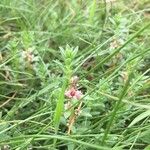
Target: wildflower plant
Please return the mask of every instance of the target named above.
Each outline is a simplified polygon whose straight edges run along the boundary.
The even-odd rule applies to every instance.
[[[81,94],[81,93],[78,92],[80,91],[75,91],[77,90],[73,87],[67,91],[66,91],[70,83],[72,75],[73,75],[74,59],[77,53],[78,49],[78,47],[74,48],[71,48],[68,44],[65,49],[61,48],[60,47],[61,56],[62,54],[62,59],[64,62],[64,66],[60,64],[62,66],[63,72],[64,73],[63,76],[63,81],[62,85],[63,84],[60,92],[59,95],[54,116],[54,122],[55,130],[57,131],[59,127],[60,121],[64,111],[64,107],[65,95],[69,97],[68,98],[78,97],[79,98]]]

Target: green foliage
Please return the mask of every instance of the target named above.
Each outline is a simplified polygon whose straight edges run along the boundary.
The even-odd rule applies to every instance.
[[[149,43],[150,39],[149,6],[148,0],[138,0],[130,1],[104,0],[100,1],[96,0],[91,1],[73,0],[43,0],[39,1],[35,0],[1,0],[0,3],[0,99],[0,149],[14,149],[18,150],[25,149],[44,149],[42,150],[55,149],[71,150],[106,149],[120,150],[127,149],[132,150],[143,149],[148,150],[150,143],[150,120],[150,100],[150,52]],[[75,110],[80,101],[78,100],[71,100],[72,109],[68,110],[64,109],[64,105],[68,100],[65,96],[65,92],[70,86],[70,81],[72,76],[79,76],[79,81],[76,88],[83,93],[81,109],[79,114],[76,118],[70,135],[67,134],[68,122],[69,117]]]

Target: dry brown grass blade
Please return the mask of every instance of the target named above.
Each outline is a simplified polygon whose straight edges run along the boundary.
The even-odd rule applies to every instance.
[[[0,108],[4,107],[4,106],[10,102],[12,100],[13,100],[16,95],[17,92],[15,92],[7,101],[0,105]]]

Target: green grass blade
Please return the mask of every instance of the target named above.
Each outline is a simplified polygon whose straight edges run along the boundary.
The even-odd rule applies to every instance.
[[[53,135],[26,135],[24,136],[16,137],[12,139],[13,142],[13,139],[17,140],[15,139],[20,139],[24,138],[22,139],[26,138],[24,139],[31,138],[33,137],[36,141],[37,138],[48,139],[55,139],[65,141],[72,142],[78,144],[80,144],[87,147],[97,150],[110,150],[112,149],[104,146],[102,146],[95,144],[89,143],[79,140],[74,139],[67,136]]]
[[[130,123],[128,127],[131,127],[140,121],[149,116],[150,116],[150,110],[148,110],[144,112],[139,115]]]
[[[128,89],[129,84],[131,79],[131,75],[133,74],[130,74],[127,81],[126,82],[126,83],[120,95],[119,99],[116,103],[116,105],[115,105],[111,115],[110,118],[110,120],[107,125],[106,129],[104,133],[104,135],[102,139],[102,145],[105,145],[106,140],[109,133],[111,127],[115,118],[117,112],[122,101],[122,100],[124,97]]]
[[[55,130],[57,133],[58,129],[60,122],[61,117],[64,107],[64,94],[66,89],[67,83],[67,81],[64,81],[61,91],[59,95],[58,101],[56,107],[54,117],[54,122]]]
[[[94,17],[96,8],[96,0],[93,0],[93,2],[90,10],[89,23],[91,23],[92,25]]]

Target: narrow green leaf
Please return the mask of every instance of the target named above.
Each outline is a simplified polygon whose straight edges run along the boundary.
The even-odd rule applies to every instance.
[[[95,14],[96,6],[96,0],[93,0],[93,2],[90,10],[89,23],[93,23],[93,19]]]
[[[58,139],[63,141],[67,141],[82,145],[93,149],[94,150],[110,150],[112,149],[104,146],[99,145],[86,142],[79,140],[77,140],[67,136],[53,135],[27,135],[25,136],[21,136],[15,137],[11,140],[9,141],[13,141],[15,139],[22,139],[23,137],[23,141],[26,137],[26,139],[29,138],[33,138],[31,137],[35,138],[35,140],[39,138],[46,139]],[[4,141],[0,142],[1,143]]]
[[[124,88],[123,88],[118,100],[115,105],[111,115],[110,117],[110,121],[109,121],[105,130],[104,135],[102,139],[102,145],[104,145],[106,141],[108,135],[112,126],[114,120],[117,112],[119,109],[119,107],[123,99],[127,92],[130,81],[131,81],[132,73],[131,74],[130,72],[129,77],[124,86]]]
[[[150,116],[150,110],[148,110],[139,115],[130,123],[128,127],[131,127],[143,119],[149,116]]]
[[[144,150],[150,150],[150,145],[149,145],[145,147]]]
[[[66,89],[67,83],[67,81],[64,81],[61,91],[59,95],[58,101],[56,107],[54,116],[54,120],[52,121],[54,121],[55,131],[57,132],[60,122],[61,117],[64,107],[64,94]]]

